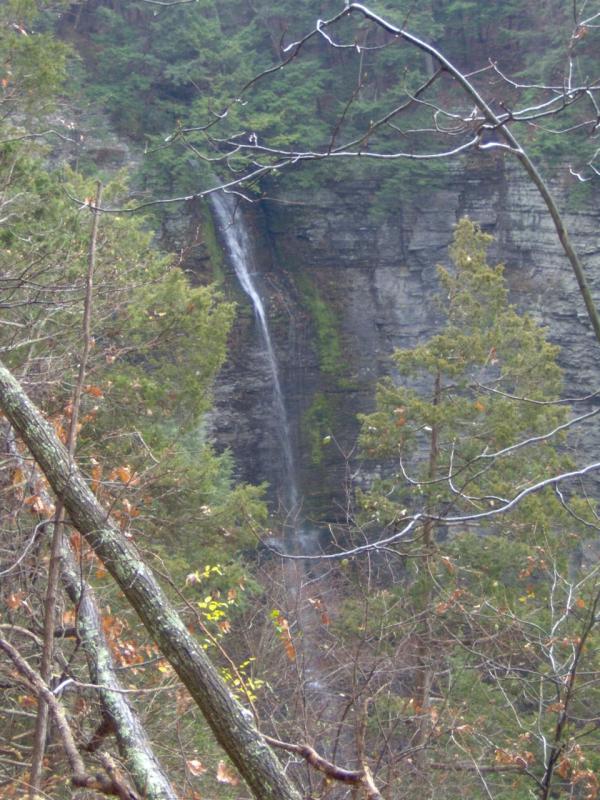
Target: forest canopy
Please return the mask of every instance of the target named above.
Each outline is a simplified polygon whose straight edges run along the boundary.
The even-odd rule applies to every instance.
[[[599,10],[591,3],[380,2],[376,8],[328,2],[101,0],[9,0],[0,7],[0,574],[1,796],[8,797],[225,798],[400,798],[412,795],[593,800],[600,796],[598,514],[594,426],[597,368],[588,368],[574,389],[569,359],[583,337],[596,366],[595,250],[571,244],[565,221],[593,218],[596,185]],[[501,202],[509,203],[507,159],[515,157],[541,197],[538,228],[554,229],[574,275],[542,278],[565,308],[550,318],[526,282],[544,266],[529,248],[536,267],[492,265],[509,241],[482,203],[480,221],[449,212],[445,229],[428,231],[426,247],[410,240],[410,195],[422,215],[457,195],[497,180]],[[428,308],[415,331],[391,326],[393,305]],[[225,224],[204,196],[229,188],[229,218]],[[361,238],[377,246],[356,261]],[[339,485],[326,510],[322,500],[334,479]],[[270,487],[260,465],[271,460]],[[306,488],[321,483],[318,503]]]

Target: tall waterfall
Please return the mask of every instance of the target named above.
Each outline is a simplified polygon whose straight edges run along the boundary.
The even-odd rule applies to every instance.
[[[286,526],[285,547],[297,554],[312,555],[321,552],[318,530],[307,526],[295,517],[299,511],[299,491],[293,451],[291,445],[289,423],[281,385],[278,366],[264,305],[255,281],[256,269],[254,250],[241,209],[233,196],[220,193],[210,195],[213,210],[219,225],[228,254],[242,289],[251,300],[270,374],[274,417],[283,460],[284,475],[280,487],[291,523]],[[318,711],[312,708],[316,715],[322,717],[336,707],[328,691],[325,665],[320,654],[320,645],[324,632],[317,629],[316,616],[309,593],[309,586],[314,586],[317,569],[312,561],[282,559],[285,593],[284,605],[289,607],[288,614],[295,615],[298,628],[302,633],[295,643],[302,667],[306,691],[314,703],[318,698]]]
[[[284,471],[281,489],[288,513],[293,514],[297,511],[299,498],[297,476],[291,442],[288,418],[283,395],[277,362],[264,305],[255,282],[256,268],[254,250],[241,209],[234,196],[216,192],[209,197],[221,230],[228,254],[242,289],[250,299],[253,307],[270,373],[273,398],[273,409],[276,425],[277,436],[280,444]]]

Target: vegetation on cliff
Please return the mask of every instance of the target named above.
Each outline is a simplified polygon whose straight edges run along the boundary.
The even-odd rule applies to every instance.
[[[599,612],[598,571],[590,557],[599,528],[594,495],[586,496],[585,475],[600,465],[577,465],[566,438],[576,413],[562,397],[556,349],[536,322],[510,305],[501,267],[487,266],[488,237],[468,219],[459,222],[451,252],[454,267],[440,271],[442,330],[412,348],[394,352],[392,376],[378,386],[375,412],[363,417],[360,447],[370,473],[362,491],[347,497],[347,525],[329,526],[326,553],[307,552],[316,535],[300,523],[270,518],[259,487],[236,484],[231,456],[215,454],[204,431],[213,381],[224,360],[235,309],[214,286],[192,283],[176,257],[160,251],[148,217],[133,214],[128,174],[103,175],[102,205],[119,211],[100,215],[97,166],[87,161],[84,175],[67,162],[73,146],[70,121],[47,116],[59,96],[76,50],[88,73],[77,88],[108,110],[121,130],[150,151],[135,190],[194,192],[213,179],[194,149],[216,156],[235,133],[256,130],[276,148],[334,146],[337,134],[358,135],[394,103],[405,103],[431,72],[431,64],[367,25],[342,20],[341,34],[356,37],[346,51],[317,36],[307,47],[307,58],[236,100],[244,83],[279,61],[282,45],[336,7],[334,3],[212,2],[8,0],[0,10],[0,353],[0,408],[2,514],[0,639],[4,726],[0,738],[0,788],[7,798],[69,797],[72,786],[132,800],[239,796],[240,775],[259,800],[297,800],[298,796],[410,797],[416,792],[439,796],[597,800],[598,788]],[[593,68],[595,24],[566,40],[557,23],[567,13],[562,2],[548,0],[545,12],[516,0],[495,4],[452,0],[424,4],[383,2],[380,11],[399,13],[467,66],[466,55],[499,51],[525,80],[560,81],[563,41],[583,71]],[[298,275],[295,285],[313,322],[320,372],[342,389],[346,368],[336,315],[307,275]],[[314,466],[320,461],[337,408],[319,391],[303,420]],[[379,205],[396,191],[397,180],[432,180],[418,167],[397,167],[379,184]],[[409,119],[427,144],[439,131],[424,129],[424,109],[416,105]],[[548,157],[559,157],[546,130],[530,143]],[[293,528],[296,552],[279,559],[283,535]],[[572,108],[567,124],[594,150]],[[217,238],[206,228],[207,248],[217,269]],[[228,167],[247,168],[248,156],[232,155]],[[342,168],[325,164],[327,179],[340,180]],[[209,138],[198,128],[214,120]],[[46,708],[54,725],[40,725]],[[258,195],[268,181],[248,187]]]
[[[374,702],[396,745],[389,751],[398,793],[406,790],[405,754],[412,751],[409,777],[417,787],[433,773],[432,786],[448,778],[454,763],[461,774],[461,794],[479,796],[482,774],[491,797],[527,797],[533,781],[559,795],[573,782],[575,760],[584,790],[594,797],[598,757],[593,727],[587,723],[586,707],[598,693],[597,681],[564,680],[564,675],[583,666],[587,675],[598,675],[598,635],[593,622],[598,589],[596,568],[581,558],[590,535],[587,501],[552,486],[523,500],[508,517],[492,515],[519,489],[573,468],[562,434],[571,410],[560,402],[561,375],[556,363],[557,348],[546,342],[544,330],[510,306],[501,267],[488,267],[485,256],[490,239],[466,218],[457,225],[452,250],[453,269],[440,269],[441,301],[448,321],[440,333],[413,349],[394,352],[397,376],[379,385],[376,411],[362,420],[362,445],[366,455],[390,466],[360,498],[360,537],[392,546],[395,558],[387,555],[377,567],[381,577],[369,579],[359,566],[340,631],[350,628],[354,637],[365,623],[369,644],[361,654],[367,664],[381,658],[390,670],[380,673],[381,693]],[[425,521],[404,540],[397,534],[418,507]],[[356,597],[370,585],[368,618]],[[555,775],[548,776],[549,752],[555,753]],[[385,565],[396,577],[391,584],[385,577]]]

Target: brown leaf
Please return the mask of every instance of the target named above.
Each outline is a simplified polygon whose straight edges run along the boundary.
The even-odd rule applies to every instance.
[[[235,786],[239,784],[239,779],[230,767],[227,766],[225,762],[221,760],[218,765],[216,776],[217,781]]]
[[[21,469],[17,467],[13,472],[12,477],[12,485],[18,485],[24,482],[24,475]]]
[[[39,514],[50,515],[55,511],[55,506],[46,504],[40,495],[35,494],[25,499],[24,504],[30,506],[32,511]]]
[[[122,504],[129,516],[133,518],[139,516],[141,512],[137,507],[133,506],[131,502],[126,498],[122,499]]]
[[[21,707],[26,708],[33,708],[37,707],[37,699],[30,695],[20,695],[18,698],[18,702]]]
[[[60,441],[65,445],[67,441],[67,434],[63,426],[61,418],[54,418],[52,422],[55,432]]]
[[[100,464],[96,464],[92,467],[91,474],[92,479],[91,484],[91,488],[94,493],[96,493],[99,487],[101,479],[102,473],[102,467]]]
[[[21,591],[17,591],[19,592],[14,592],[9,595],[6,601],[7,606],[12,610],[16,610],[23,604],[25,597],[25,593]]]
[[[562,779],[566,779],[569,775],[571,771],[572,766],[571,761],[567,758],[562,758],[556,770],[558,774]]]
[[[453,575],[456,571],[456,568],[451,559],[446,556],[441,556],[441,562],[449,573]]]
[[[197,759],[191,759],[186,761],[186,765],[189,771],[192,775],[196,777],[201,775],[207,772],[207,768],[203,765],[201,761]]]
[[[61,618],[63,626],[67,627],[70,626],[74,626],[76,623],[77,616],[74,609],[69,609],[64,611]]]
[[[296,658],[296,652],[289,629],[289,625],[286,619],[279,619],[278,624],[280,628],[280,636],[284,646],[284,649],[289,660],[293,662]]]
[[[70,543],[75,555],[79,558],[81,554],[83,542],[82,538],[78,531],[73,531],[70,537]]]
[[[116,469],[117,476],[118,476],[122,483],[126,484],[130,482],[131,478],[131,469],[129,465],[123,465]]]

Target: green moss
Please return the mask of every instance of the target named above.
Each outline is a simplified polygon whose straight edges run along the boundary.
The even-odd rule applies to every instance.
[[[301,296],[301,302],[308,311],[314,323],[316,335],[316,342],[321,372],[338,377],[344,372],[345,368],[342,356],[342,349],[336,316],[331,306],[322,297],[317,288],[306,274],[298,273],[295,278],[296,284]]]
[[[317,392],[314,396],[311,404],[302,416],[301,425],[302,435],[308,446],[311,462],[315,465],[321,464],[324,454],[324,448],[328,446],[331,440],[331,434],[335,411],[332,400],[322,393]]]
[[[571,213],[575,212],[584,211],[597,199],[598,192],[597,187],[592,181],[582,182],[577,181],[568,188],[568,208]]]
[[[225,274],[223,256],[223,251],[218,241],[213,216],[208,212],[203,215],[202,227],[203,241],[208,254],[214,281],[220,284],[224,281]]]

